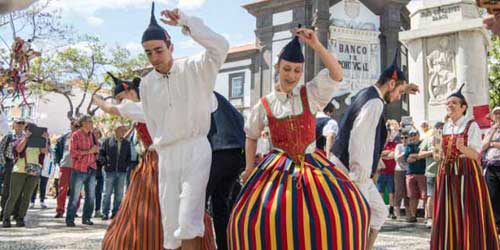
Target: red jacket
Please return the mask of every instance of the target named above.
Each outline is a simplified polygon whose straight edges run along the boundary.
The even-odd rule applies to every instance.
[[[99,146],[92,133],[93,132],[86,133],[81,129],[79,129],[72,134],[70,142],[70,154],[72,162],[72,168],[75,170],[86,173],[89,167],[96,170],[96,154],[90,154],[82,152],[89,150],[94,146]]]

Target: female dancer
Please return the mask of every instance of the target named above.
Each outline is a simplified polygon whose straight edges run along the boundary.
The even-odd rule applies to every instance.
[[[431,238],[431,250],[438,250],[452,249],[477,250],[483,249],[494,250],[500,249],[498,238],[487,187],[478,159],[482,143],[480,127],[473,120],[465,116],[467,109],[467,102],[461,91],[464,85],[458,90],[447,98],[447,114],[449,118],[443,127],[442,150],[444,157],[438,170],[434,195],[434,211]]]
[[[324,155],[316,151],[315,140],[315,113],[322,110],[330,100],[332,94],[342,77],[342,69],[337,61],[318,40],[313,30],[301,28],[294,31],[296,37],[281,51],[277,67],[278,77],[277,90],[262,98],[253,109],[247,121],[245,128],[247,134],[246,147],[246,159],[247,165],[243,178],[246,182],[233,209],[228,228],[229,249],[326,249],[360,250],[365,249],[369,224],[369,206],[358,189],[347,176],[326,159]],[[304,86],[296,87],[303,73],[304,59],[299,39],[300,38],[319,55],[326,68]],[[269,126],[273,149],[255,168],[253,164],[255,158],[256,142],[265,126]]]

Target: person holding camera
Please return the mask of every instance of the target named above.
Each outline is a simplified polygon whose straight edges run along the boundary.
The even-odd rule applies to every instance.
[[[43,155],[48,153],[49,137],[46,132],[42,135],[46,142],[44,148],[27,145],[32,133],[26,125],[22,136],[15,141],[14,146],[14,164],[11,177],[11,181],[10,194],[5,206],[5,210],[3,215],[3,227],[11,227],[10,217],[14,212],[16,215],[16,226],[21,227],[25,227],[24,217],[25,217],[30,203],[30,199],[35,189],[38,185],[40,176],[41,175],[43,160],[41,163],[39,159],[43,159]],[[13,211],[16,209],[16,204],[20,198],[20,204],[17,211]]]
[[[422,199],[424,202],[424,207],[425,207],[427,196],[427,186],[425,174],[426,165],[425,156],[419,155],[421,142],[419,133],[417,129],[409,131],[409,139],[410,143],[405,147],[405,153],[403,157],[405,161],[409,164],[406,177],[407,193],[409,200],[410,198],[409,217],[407,218],[407,222],[413,223],[417,222],[416,216],[419,199]]]
[[[26,125],[25,119],[20,118],[15,118],[13,124],[12,123],[13,131],[5,135],[2,139],[0,143],[0,164],[4,165],[3,174],[3,178],[4,178],[2,190],[1,205],[2,210],[0,216],[2,220],[4,212],[6,203],[10,194],[10,183],[12,172],[13,167],[15,162],[14,151],[14,145],[17,140],[23,136],[23,132]]]
[[[496,106],[492,111],[492,119],[494,122],[493,126],[485,137],[483,141],[482,151],[484,155],[483,165],[486,169],[485,176],[489,191],[491,201],[495,218],[496,228],[497,226],[497,232],[500,232],[500,106]]]

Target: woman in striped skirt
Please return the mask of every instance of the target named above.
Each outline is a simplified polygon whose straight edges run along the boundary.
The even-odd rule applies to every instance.
[[[163,233],[158,191],[158,157],[155,151],[147,151],[143,155],[138,167],[132,173],[130,184],[118,212],[108,228],[102,244],[102,250],[163,250]],[[94,97],[94,103],[98,106],[105,112],[110,114],[124,117],[134,121],[138,121],[136,132],[143,148],[146,149],[152,144],[152,140],[145,124],[143,116],[141,104],[139,102],[139,87],[140,79],[136,78],[133,82],[121,80],[108,73],[113,79],[115,83],[114,94],[115,99],[119,101],[120,105],[113,105],[104,101],[101,97]],[[204,219],[205,223],[205,234],[202,240],[202,250],[215,250],[215,244],[211,219],[207,212]]]
[[[443,129],[442,147],[443,159],[438,171],[434,197],[435,197],[433,221],[431,237],[431,250],[500,250],[498,238],[487,187],[481,168],[478,162],[481,145],[481,130],[473,120],[466,117],[467,103],[461,92],[462,86],[459,91],[451,95],[447,100],[447,111],[449,118]]]
[[[247,120],[245,128],[247,136],[246,147],[246,158],[247,166],[242,178],[247,181],[243,188],[233,209],[228,227],[228,239],[229,249],[238,250],[260,249],[265,250],[283,249],[302,250],[313,249],[318,250],[325,249],[361,250],[365,249],[369,223],[369,206],[360,192],[347,176],[329,162],[315,147],[315,113],[323,109],[330,100],[331,94],[342,78],[342,70],[336,59],[323,47],[312,30],[300,28],[294,31],[296,36],[281,52],[278,64],[279,78],[277,90],[264,97],[253,109]],[[301,87],[296,87],[302,75],[304,60],[298,36],[319,55],[326,67],[312,81]],[[255,158],[256,142],[265,126],[269,126],[273,150],[255,168],[252,164]]]

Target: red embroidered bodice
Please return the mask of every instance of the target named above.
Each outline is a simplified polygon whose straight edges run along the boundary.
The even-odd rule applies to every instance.
[[[458,158],[462,154],[458,149],[456,145],[458,137],[459,138],[464,138],[464,145],[467,146],[468,140],[468,131],[473,121],[474,120],[469,120],[463,132],[459,134],[453,134],[443,135],[442,142],[442,148],[444,155],[444,159],[448,162],[452,162]]]
[[[304,157],[307,146],[314,142],[316,138],[315,131],[316,121],[315,116],[311,113],[307,97],[305,85],[300,90],[300,97],[302,102],[303,112],[299,115],[282,118],[275,118],[272,113],[270,106],[266,98],[264,96],[261,100],[265,109],[269,123],[269,125],[273,147],[280,149],[286,152],[296,163],[300,162],[299,158]]]
[[[152,143],[152,139],[148,131],[147,127],[145,123],[138,123],[136,129],[139,138],[147,149]]]

